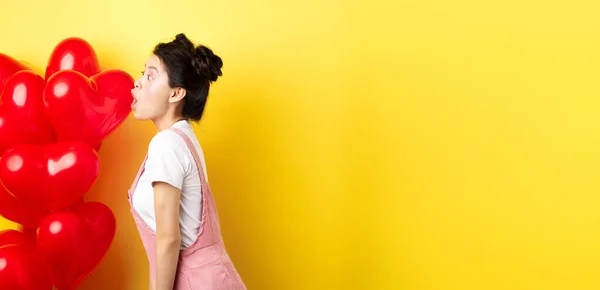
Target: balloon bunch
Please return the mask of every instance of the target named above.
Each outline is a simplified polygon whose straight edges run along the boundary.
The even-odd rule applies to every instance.
[[[28,65],[0,52],[0,215],[22,226],[22,231],[8,230],[0,232],[0,289],[74,289],[97,268],[111,245],[116,229],[116,220],[110,208],[99,202],[84,202],[84,196],[98,178],[100,164],[98,151],[104,139],[114,131],[127,117],[131,110],[133,78],[124,71],[112,69],[102,69],[92,45],[80,38],[73,37],[62,40],[52,51],[43,77]]]

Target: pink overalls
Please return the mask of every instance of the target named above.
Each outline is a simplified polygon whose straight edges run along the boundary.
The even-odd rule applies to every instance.
[[[202,204],[201,223],[196,241],[191,245],[180,252],[178,267],[174,285],[174,290],[245,290],[246,288],[241,278],[237,272],[225,248],[221,235],[219,219],[214,199],[204,176],[204,172],[198,155],[191,141],[185,133],[175,128],[170,128],[184,139],[195,160],[199,173],[202,186]],[[149,260],[151,287],[156,279],[155,267],[156,259],[156,244],[155,233],[151,230],[134,209],[131,201],[139,179],[143,172],[145,164],[145,159],[128,193],[132,213]]]

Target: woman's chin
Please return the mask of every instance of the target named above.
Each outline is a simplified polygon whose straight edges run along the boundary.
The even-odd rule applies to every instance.
[[[133,117],[137,120],[145,120],[148,118],[144,118],[144,117],[138,110],[137,112],[134,108],[133,113]]]

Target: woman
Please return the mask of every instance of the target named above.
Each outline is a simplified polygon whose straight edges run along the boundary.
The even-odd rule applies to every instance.
[[[222,60],[208,48],[201,45],[196,47],[184,34],[178,34],[172,42],[158,44],[149,58],[141,77],[136,80],[132,93],[134,99],[131,106],[136,119],[153,121],[158,131],[149,144],[146,157],[128,194],[131,210],[148,257],[150,266],[150,290],[183,289],[246,289],[226,251],[221,235],[217,210],[208,183],[202,150],[189,121],[199,121],[202,117],[210,86],[221,74]]]

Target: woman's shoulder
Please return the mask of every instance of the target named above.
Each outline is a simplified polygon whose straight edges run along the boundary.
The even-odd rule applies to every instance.
[[[179,151],[188,147],[182,137],[172,130],[164,130],[157,133],[151,140],[148,147],[148,151],[155,153],[174,151]]]

